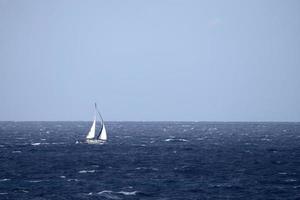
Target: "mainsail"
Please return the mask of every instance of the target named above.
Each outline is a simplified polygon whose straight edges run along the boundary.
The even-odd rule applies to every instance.
[[[107,140],[107,135],[104,123],[101,124],[103,125],[100,133],[98,139],[103,140]]]

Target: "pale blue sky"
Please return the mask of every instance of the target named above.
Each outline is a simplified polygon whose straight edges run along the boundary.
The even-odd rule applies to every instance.
[[[92,120],[93,102],[97,101],[105,120],[154,120],[233,121],[300,121],[300,0],[259,0],[237,1],[164,0],[72,1],[51,0],[45,1],[0,0],[0,120]]]

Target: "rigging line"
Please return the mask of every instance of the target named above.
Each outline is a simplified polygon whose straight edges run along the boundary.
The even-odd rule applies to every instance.
[[[97,107],[97,104],[95,102],[95,109],[100,117],[100,118],[102,122],[103,125],[103,120],[102,116],[99,111]]]

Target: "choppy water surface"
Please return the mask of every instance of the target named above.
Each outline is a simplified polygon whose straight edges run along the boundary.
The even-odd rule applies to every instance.
[[[82,143],[76,144],[76,140],[83,141],[91,123],[87,122],[0,122],[0,199],[99,199],[161,199],[165,200],[182,199],[300,199],[300,123],[216,123],[194,122],[113,122],[107,123],[109,142],[104,145],[90,145]]]

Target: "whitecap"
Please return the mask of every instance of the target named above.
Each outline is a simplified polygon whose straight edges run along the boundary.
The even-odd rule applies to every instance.
[[[12,179],[3,178],[5,179],[0,179],[0,182],[10,181]]]
[[[50,144],[54,145],[61,145],[66,143],[63,142],[54,142]]]
[[[94,170],[82,170],[77,173],[94,173],[96,171]]]
[[[178,141],[185,142],[189,141],[188,140],[184,139],[178,139]]]
[[[298,180],[294,179],[286,179],[285,182],[296,182]]]
[[[218,129],[219,128],[213,127],[214,128],[211,127],[207,129],[209,130],[207,131],[217,131]]]
[[[31,145],[36,146],[40,145],[42,143],[31,143]]]
[[[41,138],[42,142],[43,141],[47,140],[45,138]]]
[[[60,176],[60,178],[65,179],[67,177],[65,176]]]
[[[128,187],[124,187],[127,188],[132,189],[134,187],[132,186],[126,186]]]
[[[280,172],[277,174],[283,175],[287,175],[289,173],[285,172]]]
[[[180,139],[169,138],[164,140],[167,142],[174,141],[184,142],[187,142],[189,140],[178,138]]]
[[[181,126],[183,127],[190,127],[192,125],[185,124],[183,125]]]
[[[69,179],[67,180],[68,182],[73,181],[78,182],[80,180],[76,179]]]
[[[121,192],[116,192],[123,195],[136,195],[138,191],[129,192],[123,191],[119,191]]]
[[[103,191],[96,193],[99,194],[108,193],[112,193],[114,191],[108,190],[103,190]]]
[[[267,138],[262,138],[261,141],[271,141],[271,139]]]
[[[159,169],[158,168],[150,167],[151,168],[145,167],[138,167],[134,169],[139,170],[147,170],[150,169],[148,170],[158,171]]]
[[[44,181],[42,180],[29,180],[26,182],[34,183],[38,183]]]
[[[105,190],[103,191],[97,193],[97,194],[104,197],[108,199],[112,199],[117,200],[121,199],[121,198],[117,196],[112,194],[114,192],[109,190]]]

